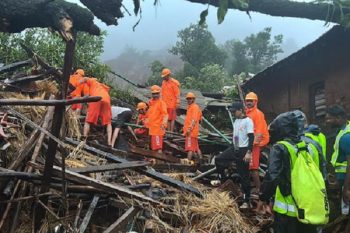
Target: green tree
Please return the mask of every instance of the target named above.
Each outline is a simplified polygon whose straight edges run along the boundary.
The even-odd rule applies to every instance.
[[[149,78],[148,79],[147,85],[149,86],[156,85],[161,85],[162,81],[160,75],[162,71],[165,66],[158,60],[154,60],[150,65],[151,74]]]
[[[199,90],[203,92],[218,92],[222,91],[223,87],[228,84],[230,83],[228,74],[223,67],[217,64],[208,64],[201,69],[199,73],[199,76],[195,77],[188,76],[184,78],[181,83],[184,88],[193,89]]]
[[[246,38],[242,41],[235,40],[227,41],[224,46],[229,55],[228,62],[225,64],[231,74],[239,74],[242,72],[249,72],[254,73],[258,72],[271,65],[277,60],[279,54],[283,52],[281,46],[283,39],[282,35],[271,36],[271,28],[265,28],[264,30],[256,34],[252,34]]]
[[[58,68],[62,68],[63,66],[65,47],[65,43],[63,43],[62,38],[56,33],[52,33],[45,29],[29,29],[22,33],[16,34],[0,33],[0,63],[8,64],[17,61],[28,59],[27,55],[20,45],[21,42],[32,49],[49,64]],[[74,62],[74,68],[83,68],[86,72],[87,75],[96,77],[103,81],[107,78],[107,72],[109,68],[101,62],[99,58],[103,51],[103,43],[106,35],[105,31],[101,36],[93,36],[86,33],[79,32],[77,36],[75,57]]]
[[[182,60],[192,66],[198,71],[206,65],[209,64],[216,64],[223,65],[225,60],[226,56],[225,52],[215,44],[215,40],[212,34],[208,30],[206,25],[202,26],[195,24],[191,24],[190,26],[178,32],[178,40],[175,45],[169,51],[175,55],[179,55]]]

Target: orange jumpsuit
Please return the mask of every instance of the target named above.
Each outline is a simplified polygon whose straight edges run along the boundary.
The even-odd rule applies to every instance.
[[[138,117],[138,121],[137,119],[138,124],[144,126],[145,124],[145,122],[147,118],[146,114],[139,114]],[[135,134],[140,135],[146,135],[148,133],[147,130],[148,129],[142,128],[138,128],[134,130]]]
[[[249,109],[249,108],[246,109],[246,113],[249,118],[252,119],[254,126],[254,137],[255,135],[252,156],[252,161],[250,165],[250,170],[255,170],[259,169],[260,164],[259,159],[260,161],[260,155],[261,149],[269,143],[269,133],[267,124],[265,118],[264,113],[260,111],[257,107],[257,100],[254,107]]]
[[[199,125],[202,118],[202,113],[199,107],[196,103],[193,103],[187,107],[187,112],[186,117],[184,123],[183,131],[186,136],[185,145],[185,150],[187,151],[198,152],[199,150],[198,138],[199,132]],[[189,136],[186,135],[189,130],[189,129],[193,123],[192,124],[193,120],[195,122],[192,131],[191,131]]]
[[[101,119],[101,123],[103,126],[106,125],[111,124],[111,117],[112,117],[109,91],[109,87],[99,82],[94,78],[88,78],[85,83],[79,85],[76,90],[78,96],[81,96],[81,93],[84,93],[84,95],[96,96],[100,96],[102,97],[101,101],[89,103],[88,105],[86,121],[88,123],[96,125],[100,116]]]
[[[77,87],[84,78],[84,77],[78,74],[75,74],[71,75],[69,80],[70,84],[74,86],[75,87]],[[82,109],[82,104],[80,103],[76,103],[78,104],[73,104],[71,108],[72,108],[72,110]],[[78,97],[77,92],[77,90],[74,90],[70,95],[69,97],[72,98]]]
[[[176,80],[172,78],[171,77],[168,81],[164,80],[163,79],[161,90],[161,94],[162,98],[166,104],[167,105],[168,119],[169,120],[175,120],[176,118],[176,108],[179,103],[180,105],[180,93],[179,82]]]
[[[154,150],[161,150],[163,147],[163,137],[165,133],[165,129],[167,125],[167,118],[168,116],[166,103],[162,100],[160,99],[156,99],[158,100],[151,99],[149,102],[149,108],[147,112],[147,118],[145,122],[146,127],[149,129],[149,134],[151,137],[151,149]]]

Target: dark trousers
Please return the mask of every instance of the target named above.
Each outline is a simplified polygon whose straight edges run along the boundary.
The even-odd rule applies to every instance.
[[[244,162],[243,159],[247,151],[247,148],[240,148],[237,150],[232,146],[223,152],[215,158],[215,164],[222,181],[226,181],[227,179],[225,172],[223,171],[230,166],[232,162],[235,162],[238,174],[239,174],[241,182],[241,186],[244,194],[244,200],[249,202],[251,189],[250,182],[250,178],[249,163]]]
[[[299,220],[295,217],[291,217],[284,215],[276,213],[275,214],[274,229],[274,233],[317,233],[317,226],[313,225],[304,224],[298,221]]]

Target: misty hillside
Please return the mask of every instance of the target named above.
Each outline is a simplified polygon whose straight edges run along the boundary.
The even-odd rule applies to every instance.
[[[127,47],[118,57],[114,59],[109,60],[105,62],[112,70],[134,82],[141,84],[145,83],[150,75],[150,65],[154,60],[158,60],[168,67],[173,71],[182,70],[183,63],[180,58],[169,53],[167,49],[163,49],[154,51],[144,50],[146,51],[139,51],[131,47]]]

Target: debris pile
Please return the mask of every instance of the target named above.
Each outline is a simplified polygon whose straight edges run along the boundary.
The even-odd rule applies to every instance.
[[[81,141],[81,130],[83,119],[66,107],[63,126],[60,130],[60,138],[52,133],[56,115],[55,106],[69,105],[69,100],[54,100],[60,88],[54,72],[49,73],[42,65],[36,68],[37,76],[34,80],[25,75],[21,75],[21,81],[12,82],[11,86],[3,85],[0,95],[0,115],[1,203],[0,232],[22,233],[31,232],[106,232],[194,232],[236,232],[242,233],[271,232],[272,217],[268,215],[258,215],[251,210],[240,211],[238,207],[242,199],[234,164],[230,170],[232,180],[214,188],[211,181],[216,180],[215,167],[212,163],[214,155],[228,147],[227,142],[229,135],[219,131],[209,121],[205,120],[207,127],[200,139],[204,159],[193,164],[188,162],[183,146],[183,135],[175,133],[167,133],[164,153],[149,151],[147,137],[137,141],[127,132],[122,132],[121,138],[125,144],[116,149],[105,146],[104,132],[99,128],[95,128],[94,135],[87,140]],[[0,74],[3,79],[12,80],[23,67],[33,65],[29,61],[0,67]],[[47,168],[51,141],[57,142],[57,149],[54,153],[52,167]],[[78,101],[97,101],[89,97]],[[46,169],[50,170],[50,177],[47,177]]]

